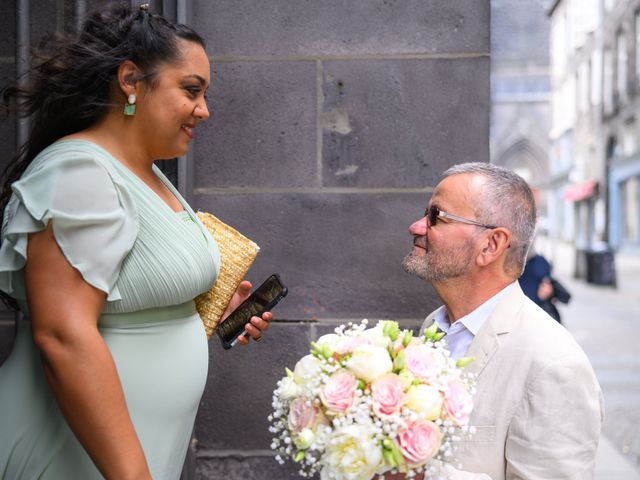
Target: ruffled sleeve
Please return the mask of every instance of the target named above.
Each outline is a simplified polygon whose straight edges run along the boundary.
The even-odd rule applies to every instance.
[[[86,282],[107,293],[107,301],[116,301],[122,299],[116,284],[122,263],[134,244],[138,230],[135,206],[129,193],[116,174],[89,152],[58,147],[49,149],[35,159],[20,180],[13,184],[13,194],[7,206],[3,220],[2,243],[0,250],[0,289],[18,299],[25,299],[23,271],[27,256],[27,241],[29,233],[43,230],[51,220],[55,239],[69,263],[80,272]]]

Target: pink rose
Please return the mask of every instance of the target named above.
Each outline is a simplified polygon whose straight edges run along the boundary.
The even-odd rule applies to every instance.
[[[288,424],[290,429],[295,433],[299,433],[305,428],[313,428],[318,414],[318,409],[307,399],[302,397],[298,397],[291,403],[288,418]]]
[[[371,393],[374,411],[379,414],[384,415],[389,415],[399,410],[404,405],[405,399],[404,388],[403,383],[399,377],[393,374],[388,374],[374,381],[371,386]]]
[[[339,413],[344,412],[353,405],[355,399],[355,395],[357,384],[355,377],[350,373],[346,371],[340,371],[332,375],[324,386],[320,394],[320,398],[322,402],[329,411]]]
[[[405,365],[409,372],[419,379],[427,382],[431,382],[437,378],[442,364],[442,359],[430,346],[423,344],[410,346],[404,350],[405,358]]]
[[[410,424],[406,429],[400,431],[395,440],[400,451],[410,467],[414,467],[421,466],[436,455],[440,447],[442,438],[442,434],[438,427],[432,422],[426,420],[420,419]]]
[[[458,380],[453,380],[445,387],[444,396],[444,401],[445,409],[449,418],[457,425],[459,426],[468,424],[473,405],[472,397],[467,390],[464,384]]]

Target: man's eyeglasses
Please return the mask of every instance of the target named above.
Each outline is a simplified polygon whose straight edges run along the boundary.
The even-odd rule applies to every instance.
[[[484,224],[449,213],[445,212],[441,210],[436,206],[432,206],[427,208],[425,212],[425,216],[428,220],[431,226],[435,226],[439,219],[445,219],[449,221],[457,222],[481,227],[488,229],[493,229],[498,228],[497,226]]]

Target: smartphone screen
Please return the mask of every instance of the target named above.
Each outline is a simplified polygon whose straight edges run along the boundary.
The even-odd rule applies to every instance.
[[[250,320],[252,316],[259,316],[263,313],[272,309],[280,300],[286,296],[288,290],[282,283],[278,274],[274,274],[269,277],[241,304],[221,323],[217,326],[216,331],[221,340],[223,347],[226,349],[232,348],[237,341],[238,336],[245,332],[244,327]]]

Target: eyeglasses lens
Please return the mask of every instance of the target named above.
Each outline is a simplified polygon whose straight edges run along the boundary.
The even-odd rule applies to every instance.
[[[438,217],[439,211],[437,207],[433,206],[429,208],[428,208],[425,216],[427,217],[431,226],[435,226],[438,219]]]

